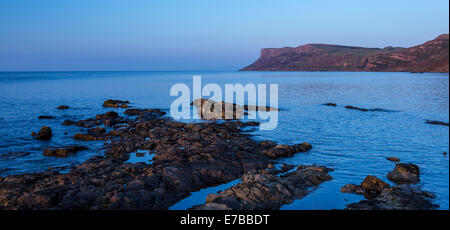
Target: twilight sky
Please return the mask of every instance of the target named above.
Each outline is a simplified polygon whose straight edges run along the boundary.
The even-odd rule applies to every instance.
[[[329,0],[310,1],[288,0],[182,0],[10,0],[0,0],[0,71],[115,70],[236,70],[250,64],[258,57],[261,48],[270,47],[296,46],[308,43],[322,43],[374,47],[384,47],[390,45],[407,47],[419,44],[432,39],[440,34],[449,32],[449,0],[397,0],[393,1]]]

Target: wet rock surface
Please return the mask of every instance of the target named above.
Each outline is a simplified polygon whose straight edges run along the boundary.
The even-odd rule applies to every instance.
[[[138,209],[165,209],[200,189],[225,183],[240,178],[245,174],[258,170],[266,169],[273,160],[262,152],[276,148],[276,144],[272,142],[261,143],[254,140],[247,134],[242,132],[243,128],[252,124],[239,121],[218,123],[214,122],[189,124],[179,122],[163,117],[164,112],[159,110],[129,110],[128,114],[132,118],[123,118],[114,113],[101,114],[80,123],[96,124],[79,126],[88,129],[85,133],[76,134],[77,139],[92,140],[105,140],[103,156],[96,156],[77,166],[71,168],[68,173],[62,174],[55,170],[37,173],[0,177],[0,209]],[[298,182],[312,185],[328,178],[317,171],[303,170],[301,174],[283,179],[284,186]],[[126,163],[132,153],[138,150],[146,150],[154,155],[152,164],[138,163]],[[68,147],[47,149],[48,155],[70,154],[76,150]],[[285,156],[300,150],[308,149],[304,144],[282,147]],[[119,121],[113,123],[109,132],[97,125],[105,124],[107,120]],[[307,172],[323,176],[305,176]],[[308,180],[313,177],[318,180]]]
[[[122,108],[127,108],[129,103],[131,102],[127,101],[118,100],[109,99],[103,102],[103,107]]]
[[[356,194],[363,195],[367,198],[371,198],[375,197],[381,193],[385,188],[389,188],[390,186],[389,184],[374,176],[369,175],[362,181],[361,185],[349,184],[346,185],[341,188],[341,192],[344,193],[352,193]]]
[[[395,112],[395,111],[379,108],[371,108],[369,109],[356,107],[349,105],[344,107],[347,109],[358,110],[358,111],[367,112]]]
[[[305,196],[310,192],[309,188],[315,187],[323,182],[333,179],[328,173],[331,169],[325,167],[315,166],[304,166],[300,165],[294,172],[290,172],[280,176],[276,175],[277,171],[264,170],[246,173],[243,177],[242,182],[217,194],[209,194],[205,204],[192,207],[191,210],[278,210],[282,205],[290,203]],[[285,173],[285,170],[280,171]]]
[[[424,191],[419,188],[413,187],[406,185],[392,186],[394,187],[385,188],[378,196],[373,199],[364,200],[354,203],[347,205],[346,209],[351,210],[426,210],[435,209],[439,207],[439,206],[432,203],[432,199],[435,198],[434,194]]]
[[[296,153],[309,151],[312,147],[313,146],[306,142],[304,143],[293,145],[277,145],[266,150],[263,150],[262,153],[264,155],[274,159],[282,157],[288,157],[292,156]]]
[[[39,119],[56,119],[56,117],[52,116],[42,115],[37,118]]]
[[[396,157],[388,157],[387,160],[394,162],[400,162],[400,159]]]
[[[43,126],[39,132],[36,137],[36,139],[41,140],[49,140],[52,136],[52,131],[50,127],[44,126]]]
[[[64,147],[59,148],[57,147],[49,147],[44,150],[43,155],[47,156],[64,157],[75,154],[80,151],[88,149],[87,147],[81,146],[66,146]]]
[[[449,124],[441,121],[439,121],[428,120],[424,123],[438,125],[449,126]]]
[[[394,182],[399,184],[403,184],[418,183],[420,180],[420,171],[418,166],[414,164],[410,163],[406,164],[407,163],[399,163],[395,166],[394,170],[388,173],[387,176],[390,180]]]
[[[434,199],[435,195],[431,193],[410,185],[403,184],[392,186],[378,178],[368,175],[360,185],[349,184],[342,187],[340,192],[347,193],[352,193],[362,195],[367,199],[358,202],[346,205],[346,209],[353,210],[426,210],[439,208],[439,206],[432,203],[432,199]],[[406,164],[398,163],[393,172],[397,170],[402,170],[406,168],[409,172],[417,170],[418,174],[418,166],[411,164]]]

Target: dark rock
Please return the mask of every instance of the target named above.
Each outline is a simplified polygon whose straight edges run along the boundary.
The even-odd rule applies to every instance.
[[[166,112],[164,112],[159,109],[127,109],[124,113],[124,114],[132,116],[140,116],[140,118],[155,118],[160,117],[166,114]]]
[[[28,174],[34,178],[31,183],[26,175],[8,176],[0,180],[0,209],[50,209],[54,210],[105,209],[126,209],[155,210],[166,209],[198,190],[236,180],[246,174],[267,168],[274,161],[262,151],[280,152],[279,156],[288,156],[300,151],[308,149],[308,145],[290,146],[276,150],[275,144],[262,145],[241,129],[248,125],[240,121],[229,122],[187,123],[178,122],[166,117],[161,117],[162,112],[132,110],[138,117],[123,118],[112,113],[76,122],[80,127],[94,128],[89,132],[76,134],[74,138],[85,140],[106,140],[100,156],[95,156],[81,164],[72,168],[66,173],[61,174],[55,169],[39,173]],[[322,174],[318,168],[301,168],[294,172],[288,171],[281,176],[275,176],[283,171],[273,168],[265,173],[276,180],[282,177],[283,182],[275,182],[269,187],[274,191],[278,191],[276,185],[280,183],[280,193],[285,194],[293,193],[301,196],[306,189],[306,193],[313,187],[330,178]],[[133,164],[125,163],[136,150],[145,150],[154,154],[152,164],[139,163]],[[107,120],[122,123],[113,126],[108,134],[97,127]],[[44,198],[31,199],[27,194],[41,192]],[[50,149],[48,152],[56,155],[56,149]],[[268,205],[274,207],[285,201],[275,201],[280,203]],[[295,199],[296,195],[290,196],[286,198]],[[302,172],[295,176],[290,173]],[[257,191],[254,197],[259,197]],[[286,165],[285,170],[291,167]]]
[[[57,117],[51,116],[41,115],[43,116],[39,116],[38,119],[54,119]]]
[[[326,103],[322,105],[328,106],[331,106],[335,107],[338,105],[335,103]]]
[[[61,105],[56,108],[58,109],[69,109],[69,106],[65,105]]]
[[[373,191],[380,192],[386,188],[390,187],[391,186],[387,183],[376,177],[369,175],[368,175],[361,184],[361,187],[367,190]]]
[[[389,184],[374,176],[368,175],[359,186],[357,185],[352,184],[348,184],[342,187],[341,190],[342,193],[353,193],[361,195],[363,195],[367,198],[371,198],[375,197],[379,194],[386,188],[389,188],[390,186]]]
[[[383,189],[379,196],[373,199],[359,201],[359,202],[350,204],[346,206],[346,209],[351,210],[424,210],[435,209],[439,206],[433,204],[431,199],[436,197],[431,193],[427,192],[417,188],[406,185],[399,185]]]
[[[71,120],[64,120],[62,124],[63,125],[73,125],[77,122],[75,122]]]
[[[368,109],[360,108],[348,105],[349,106],[345,106],[345,108],[350,109],[357,110],[365,112],[370,111]]]
[[[206,204],[195,206],[190,209],[194,210],[278,210],[282,205],[290,203],[296,199],[299,199],[305,196],[310,192],[309,188],[317,186],[321,183],[333,179],[328,173],[331,169],[325,167],[315,166],[299,166],[295,172],[289,173],[281,177],[271,174],[267,171],[246,173],[242,179],[242,182],[217,194],[211,194],[207,196]]]
[[[401,160],[399,158],[395,157],[388,157],[387,160],[394,162],[398,162]]]
[[[13,159],[21,157],[30,155],[30,153],[29,152],[25,152],[21,151],[19,152],[13,152],[2,154],[0,156],[3,158]]]
[[[109,99],[103,102],[103,107],[110,107],[117,108],[130,103],[129,101],[115,100]],[[128,107],[127,105],[126,107]],[[122,108],[124,108],[123,106]]]
[[[449,124],[441,121],[437,121],[427,120],[426,123],[429,124],[441,125],[445,126],[449,126]]]
[[[419,168],[417,165],[410,163],[409,164],[403,163],[397,163],[393,171],[389,172],[387,175],[388,179],[392,181],[399,184],[403,184],[416,183],[420,181],[419,174],[420,176]]]
[[[74,135],[73,138],[77,140],[90,141],[100,140],[104,140],[106,138],[96,135],[88,134],[78,133]]]
[[[66,146],[64,147],[59,148],[55,147],[49,147],[44,150],[43,155],[47,156],[64,157],[75,154],[79,151],[85,150],[89,148],[82,146]]]
[[[89,128],[97,126],[101,124],[98,120],[91,118],[89,119],[81,120],[77,121],[65,120],[63,123],[63,125],[74,125],[85,128]]]
[[[293,145],[278,145],[272,148],[267,150],[263,150],[262,153],[263,154],[267,156],[275,159],[281,157],[289,157],[296,153],[309,151],[312,147],[310,144],[305,142],[305,143]]]
[[[272,148],[276,146],[276,143],[272,141],[268,140],[267,140],[260,142],[260,144],[259,145],[263,148]]]
[[[434,72],[449,73],[449,34],[443,34],[432,40],[416,46],[407,48],[391,47],[387,47],[382,49],[376,48],[354,47],[350,46],[319,44],[308,44],[296,47],[272,48],[266,48],[261,50],[261,56],[252,64],[242,69],[244,71],[352,71],[403,72]]]
[[[341,192],[344,193],[352,193],[356,194],[363,195],[367,193],[367,190],[358,185],[352,184],[347,184],[341,188]]]
[[[50,127],[44,126],[43,126],[39,132],[36,137],[36,139],[41,140],[49,140],[52,136],[52,131]]]
[[[94,185],[98,187],[101,187],[105,185],[106,181],[103,179],[97,178],[94,178],[90,179],[90,182]]]

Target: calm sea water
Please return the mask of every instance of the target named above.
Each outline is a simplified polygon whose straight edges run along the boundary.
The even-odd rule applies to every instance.
[[[176,83],[192,84],[192,75],[203,76],[203,84],[210,82],[222,85],[229,83],[279,83],[279,123],[277,129],[270,131],[253,131],[256,140],[269,139],[288,145],[308,141],[314,147],[311,152],[298,154],[294,157],[279,161],[294,164],[317,164],[334,168],[332,181],[324,183],[310,195],[303,199],[282,207],[282,209],[341,209],[348,203],[360,200],[361,196],[340,193],[340,188],[347,183],[359,184],[368,174],[373,175],[389,182],[385,175],[396,166],[385,158],[391,156],[399,157],[403,162],[413,162],[421,168],[421,182],[417,185],[438,195],[435,201],[443,209],[449,209],[449,157],[442,154],[449,151],[449,127],[425,124],[426,119],[449,122],[449,74],[370,73],[348,72],[123,72],[62,72],[10,73],[2,72],[0,76],[0,154],[22,151],[31,153],[23,157],[0,156],[0,176],[46,170],[50,167],[71,166],[82,162],[99,152],[103,142],[77,142],[70,137],[82,129],[72,126],[61,126],[62,121],[66,119],[80,120],[111,110],[102,108],[102,102],[108,98],[130,100],[132,106],[168,109],[174,98],[169,95],[170,87]],[[91,149],[66,158],[51,158],[42,156],[42,150],[48,146],[59,146],[73,144],[87,144]],[[55,136],[49,141],[36,141],[29,135],[33,131],[38,131],[44,124],[52,127]],[[366,108],[384,108],[391,112],[362,112],[345,109],[346,104]],[[39,115],[56,116],[55,120],[38,120]],[[56,107],[63,104],[71,106],[69,110],[57,110]],[[338,108],[320,105],[327,102],[338,103]],[[120,113],[124,109],[115,109]]]

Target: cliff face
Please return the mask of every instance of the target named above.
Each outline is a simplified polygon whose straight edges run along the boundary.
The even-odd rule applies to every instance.
[[[444,34],[432,40],[420,45],[408,48],[388,47],[383,49],[319,44],[309,44],[293,48],[288,47],[284,48],[270,48],[262,49],[260,58],[252,64],[242,69],[244,71],[387,71],[398,72],[402,71],[409,72],[449,72],[449,34]]]

